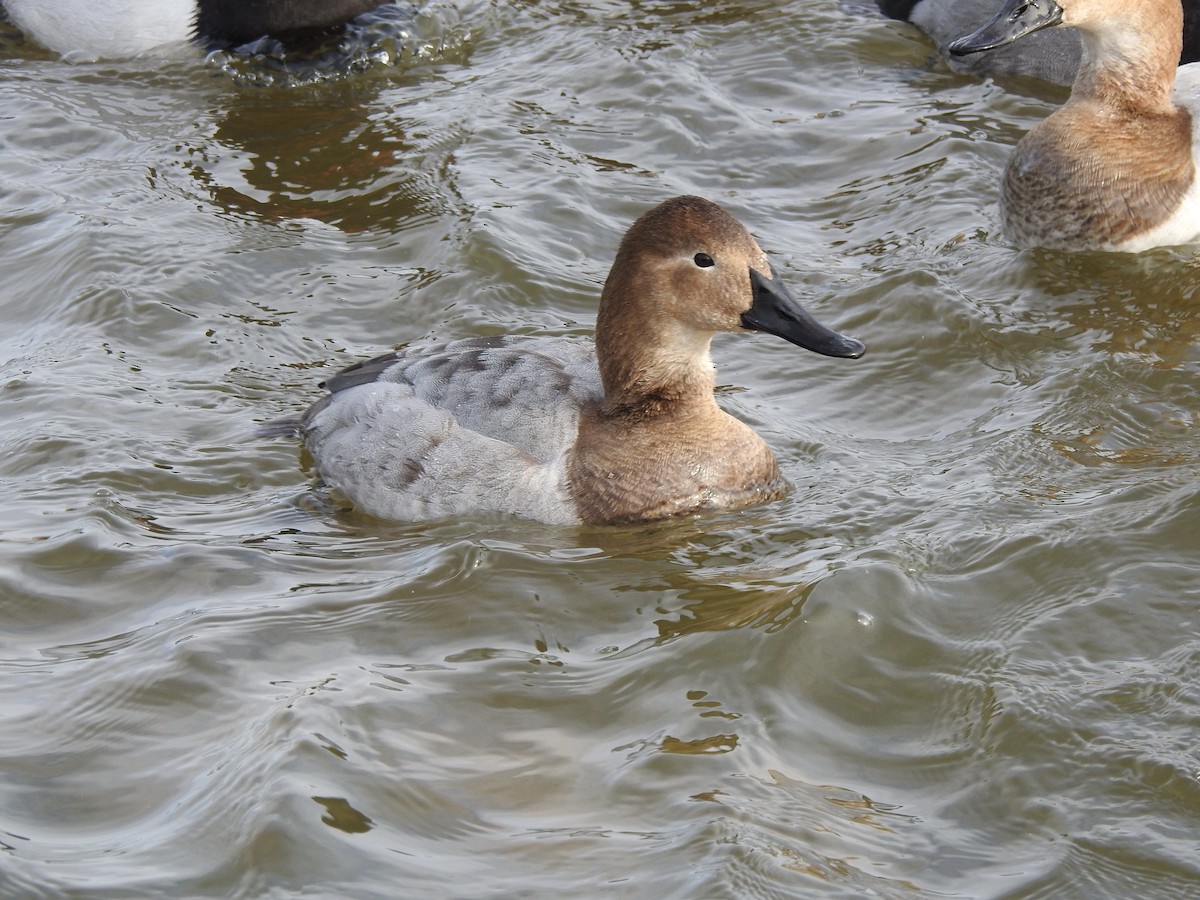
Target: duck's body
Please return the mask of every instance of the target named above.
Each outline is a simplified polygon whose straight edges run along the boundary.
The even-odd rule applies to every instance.
[[[876,0],[880,10],[893,19],[910,22],[930,38],[955,69],[983,76],[1027,76],[1065,85],[1073,84],[1082,54],[1079,34],[1070,30],[1046,31],[1031,35],[1016,45],[1007,45],[966,57],[950,55],[947,48],[954,40],[981,27],[994,16],[997,6],[996,0]],[[1183,0],[1184,28],[1180,64],[1200,60],[1200,0]]]
[[[498,337],[411,347],[344,370],[325,384],[330,393],[307,412],[298,427],[323,479],[365,512],[387,519],[411,521],[461,514],[506,513],[552,523],[610,524],[653,520],[709,508],[739,507],[780,497],[788,488],[771,451],[754,431],[716,406],[709,346],[715,331],[765,330],[826,355],[858,357],[863,345],[821,327],[775,282],[765,255],[737,220],[706,200],[683,196],[660,205],[637,221],[624,238],[602,296],[594,345],[570,338]]]
[[[1181,8],[1177,0],[1009,0],[990,23],[949,46],[952,53],[967,54],[1010,43],[1041,29],[1074,26],[1081,34],[1083,53],[1069,101],[1020,140],[1005,169],[1000,206],[1006,234],[1019,245],[1074,250],[1141,251],[1152,247],[1200,242],[1200,128],[1200,95],[1196,90],[1200,63],[1176,69],[1181,37]]]
[[[130,57],[193,41],[205,44],[240,44],[268,34],[278,34],[305,28],[321,28],[341,24],[363,12],[381,5],[387,0],[0,0],[5,12],[26,35],[52,51],[77,59],[110,59]]]

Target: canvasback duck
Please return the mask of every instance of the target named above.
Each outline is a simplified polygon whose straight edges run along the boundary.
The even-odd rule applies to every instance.
[[[370,515],[409,522],[475,512],[512,514],[553,524],[618,524],[655,520],[707,509],[740,507],[776,499],[788,489],[771,450],[754,430],[717,407],[710,344],[715,332],[765,331],[826,356],[859,358],[865,346],[817,323],[778,281],[764,252],[737,218],[707,200],[687,196],[670,199],[641,216],[623,237],[600,299],[594,344],[566,337],[500,336],[409,347],[347,368],[322,384],[330,392],[297,420],[285,421],[283,430],[301,435],[324,481]]]
[[[1200,187],[1196,175],[1200,144],[1196,113],[1200,113],[1200,63],[1177,68],[1181,38],[1180,0],[1007,0],[992,20],[977,31],[950,44],[951,53],[965,55],[1005,45],[1041,29],[1075,26],[1083,38],[1081,63],[1068,102],[1021,138],[1007,164],[1002,183],[1001,209],[1006,235],[1020,245],[1072,250],[1108,250],[1136,252],[1154,247],[1193,243],[1200,239]]]
[[[388,0],[0,0],[0,4],[17,27],[47,49],[77,59],[115,59],[135,56],[172,44],[195,41],[205,44],[238,45],[261,37],[306,28],[322,28],[342,24],[362,13],[381,5]]]
[[[880,10],[889,17],[910,23],[922,31],[934,42],[953,68],[981,76],[1028,76],[1064,85],[1073,83],[1077,71],[1081,52],[1079,34],[1070,30],[1044,31],[1029,37],[1018,45],[1008,45],[965,57],[948,55],[948,46],[954,39],[978,29],[995,14],[996,0],[876,0]],[[1200,60],[1200,0],[1183,0],[1184,28],[1181,64]]]

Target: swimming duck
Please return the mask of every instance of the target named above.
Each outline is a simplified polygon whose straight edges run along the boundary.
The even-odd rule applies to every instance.
[[[136,56],[170,44],[195,41],[205,44],[237,45],[265,36],[306,28],[322,28],[341,24],[366,11],[382,5],[387,0],[0,0],[0,4],[11,19],[25,34],[52,51],[81,59],[110,59]]]
[[[1097,249],[1136,252],[1158,246],[1192,243],[1200,239],[1200,187],[1196,175],[1200,144],[1196,113],[1200,113],[1200,64],[1177,68],[1182,32],[1180,0],[1007,0],[994,18],[977,31],[950,44],[951,54],[966,55],[1009,44],[1037,30],[1075,26],[1083,39],[1081,63],[1067,103],[1023,136],[1006,165],[1002,187],[1001,208],[1006,234],[1019,245],[1075,250]]]
[[[322,384],[330,392],[291,424],[307,445],[322,479],[367,513],[386,519],[410,521],[473,513],[512,514],[549,523],[619,524],[660,519],[707,509],[740,507],[777,499],[789,488],[770,449],[757,432],[717,407],[710,344],[715,332],[763,331],[827,356],[858,358],[865,346],[816,322],[783,287],[758,243],[735,217],[707,200],[685,195],[666,201],[642,215],[624,235],[601,295],[594,344],[566,337],[500,336],[412,346],[347,368]]]
[[[965,58],[950,56],[949,61],[953,68],[979,75],[994,76],[1029,76],[1068,86],[1074,81],[1081,53],[1079,35],[1071,30],[1042,31],[1022,41],[1020,45],[1000,47]],[[951,41],[980,27],[995,14],[996,0],[876,0],[880,10],[893,19],[910,22],[928,35],[945,56]],[[1181,64],[1200,60],[1200,0],[1183,0],[1184,28]]]

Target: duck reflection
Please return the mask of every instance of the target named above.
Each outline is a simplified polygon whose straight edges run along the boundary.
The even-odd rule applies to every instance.
[[[588,538],[603,538],[597,553],[613,558],[659,558],[674,563],[653,579],[613,587],[630,604],[638,607],[637,597],[644,594],[660,617],[652,621],[656,632],[616,652],[613,657],[632,655],[684,636],[749,628],[773,634],[798,620],[811,593],[831,574],[831,559],[841,551],[826,540],[818,539],[781,519],[742,515],[734,520],[721,516],[702,516],[688,521],[675,520],[670,528],[658,527],[591,532]],[[788,548],[784,558],[771,559],[772,549]]]
[[[1093,353],[1079,366],[1047,373],[1038,388],[1044,407],[1033,428],[1055,452],[1076,464],[1091,468],[1115,465],[1163,468],[1164,474],[1198,458],[1197,401],[1200,395],[1200,321],[1195,312],[1200,299],[1200,263],[1189,256],[1167,251],[1128,256],[1117,254],[1038,251],[1021,255],[1017,282],[1036,295],[1056,301],[1025,313],[1024,317],[1062,333],[1064,322],[1072,339],[1089,343]]]
[[[1030,283],[1050,298],[1062,298],[1052,314],[1066,318],[1078,331],[1096,333],[1094,347],[1114,354],[1135,353],[1155,367],[1174,367],[1196,359],[1196,348],[1200,335],[1200,319],[1195,312],[1200,301],[1200,260],[1171,251],[1126,256],[1107,253],[1076,253],[1036,251],[1022,255],[1025,272],[1018,274],[1018,281]]]
[[[293,102],[280,103],[278,97],[250,96],[228,110],[215,135],[216,142],[236,151],[230,158],[211,167],[204,157],[189,164],[193,175],[220,208],[239,215],[275,221],[314,219],[353,234],[371,229],[395,230],[400,223],[429,212],[433,196],[422,188],[418,175],[400,162],[416,148],[406,141],[404,123],[373,121],[365,101],[346,104],[341,92],[330,92],[299,108]]]
[[[448,190],[445,160],[457,143],[460,126],[448,123],[444,131],[414,136],[414,122],[395,113],[380,95],[398,84],[395,78],[373,77],[361,70],[382,60],[393,74],[398,63],[437,53],[428,40],[420,46],[411,29],[412,13],[389,5],[346,32],[301,46],[266,40],[234,51],[214,53],[209,57],[239,82],[261,85],[261,90],[243,89],[222,93],[214,133],[198,136],[196,146],[186,147],[189,172],[216,204],[233,215],[281,222],[303,219],[319,221],[351,234],[366,231],[395,232],[401,225],[439,213]],[[438,48],[454,43],[453,36],[434,40]]]

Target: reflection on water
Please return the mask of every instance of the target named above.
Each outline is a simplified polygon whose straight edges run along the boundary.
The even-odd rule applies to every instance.
[[[347,107],[345,97],[329,97],[325,106],[281,107],[273,97],[252,97],[250,104],[229,110],[214,134],[204,138],[204,146],[214,142],[225,149],[223,164],[213,173],[203,159],[204,147],[196,146],[188,170],[219,208],[244,216],[253,215],[282,222],[307,219],[323,222],[349,232],[396,228],[409,219],[427,216],[434,211],[422,208],[432,199],[422,194],[419,181],[400,161],[416,153],[416,146],[405,143],[404,122],[389,121],[384,128],[370,125],[368,108],[357,100]],[[347,166],[344,148],[354,145],[362,155]],[[222,175],[233,183],[220,183]]]
[[[1200,533],[1196,260],[1174,249],[1133,257],[1012,250],[999,234],[995,187],[1012,144],[1062,97],[1037,83],[987,84],[947,71],[917,35],[863,3],[456,3],[388,7],[307,48],[262,43],[208,57],[67,65],[0,24],[0,264],[5,272],[0,447],[5,516],[0,539],[0,896],[273,896],[560,896],[1193,896],[1199,884],[1200,785],[1196,535]],[[254,437],[254,424],[304,409],[326,371],[424,335],[587,334],[620,231],[647,206],[682,191],[710,195],[747,222],[813,313],[870,344],[858,367],[838,367],[754,337],[715,341],[722,404],[765,436],[795,488],[788,499],[757,509],[634,528],[556,528],[504,519],[383,524],[346,508],[315,485],[296,445]]]

